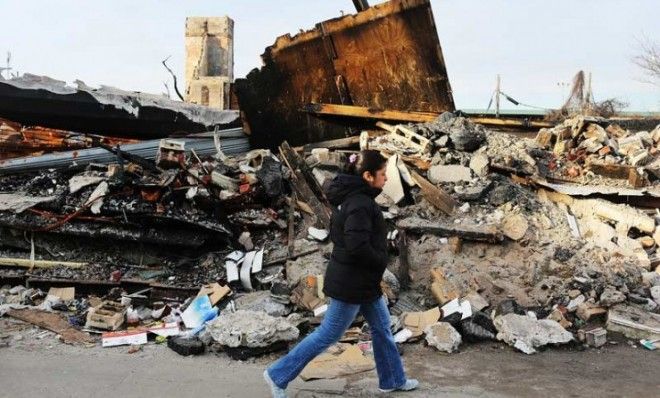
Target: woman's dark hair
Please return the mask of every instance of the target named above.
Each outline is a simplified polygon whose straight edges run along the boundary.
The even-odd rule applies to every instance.
[[[373,150],[362,150],[357,154],[349,155],[349,162],[346,168],[346,173],[361,176],[364,172],[368,171],[371,175],[375,176],[377,171],[383,168],[387,162],[387,159],[380,154],[380,152]]]

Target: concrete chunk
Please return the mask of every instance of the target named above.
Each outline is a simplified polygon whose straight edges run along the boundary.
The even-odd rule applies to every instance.
[[[429,345],[436,348],[440,351],[451,353],[457,350],[462,341],[461,336],[452,325],[446,322],[438,322],[429,326],[424,330],[425,338]]]
[[[567,343],[573,340],[573,335],[567,331],[557,322],[553,320],[547,319],[538,320],[527,316],[511,313],[494,318],[494,324],[498,331],[497,339],[503,341],[521,351],[527,354],[532,354],[536,352],[535,348],[551,344],[562,344]]]
[[[619,303],[624,302],[626,298],[625,294],[611,287],[606,287],[603,291],[600,297],[599,302],[600,305],[608,307],[615,304]]]
[[[207,326],[208,330],[215,341],[222,345],[230,347],[266,347],[281,341],[292,341],[297,339],[299,335],[299,330],[285,319],[272,317],[264,312],[241,310],[234,312],[225,311]]]
[[[478,154],[473,155],[470,161],[469,166],[474,173],[479,176],[484,176],[488,174],[489,160],[486,155],[481,153],[476,153]]]
[[[435,165],[430,168],[428,172],[428,177],[431,182],[435,184],[449,182],[471,181],[472,179],[470,168],[459,165]]]

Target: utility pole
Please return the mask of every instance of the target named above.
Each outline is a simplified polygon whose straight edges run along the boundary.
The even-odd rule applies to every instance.
[[[497,76],[496,89],[496,96],[495,100],[496,112],[496,118],[499,118],[500,114],[500,89],[501,81],[499,73]]]

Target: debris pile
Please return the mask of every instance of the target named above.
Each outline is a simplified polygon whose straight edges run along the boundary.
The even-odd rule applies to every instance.
[[[630,206],[592,198],[582,199],[551,189],[539,167],[554,156],[533,141],[487,130],[462,117],[445,112],[435,122],[413,125],[377,124],[383,131],[364,131],[359,139],[338,147],[322,142],[311,148],[280,145],[278,156],[261,149],[230,157],[220,151],[202,157],[177,140],[163,139],[150,159],[109,147],[116,161],[103,165],[5,175],[0,181],[3,280],[17,280],[30,286],[75,286],[75,291],[43,293],[36,288],[7,287],[1,294],[2,313],[21,319],[16,311],[68,313],[72,328],[102,332],[102,346],[147,344],[150,337],[185,355],[200,354],[207,347],[239,359],[280,350],[318,324],[328,305],[321,289],[331,243],[327,241],[331,210],[321,187],[344,169],[348,155],[362,148],[376,149],[388,156],[386,187],[377,199],[388,222],[391,257],[382,285],[393,315],[392,329],[398,343],[421,341],[450,354],[466,343],[500,340],[530,355],[547,344],[566,344],[577,339],[595,347],[606,338],[605,329],[652,341],[657,333],[657,291],[660,282],[655,255],[658,233],[654,216]],[[347,331],[342,344],[306,369],[309,378],[326,377],[328,364],[348,362],[335,369],[372,369],[369,328]]]
[[[223,110],[105,87],[93,89],[78,81],[76,88],[46,77],[28,75],[0,82],[0,116],[26,124],[0,121],[0,314],[58,333],[62,342],[110,347],[162,343],[183,356],[220,351],[238,360],[282,350],[318,326],[329,306],[323,291],[325,271],[332,248],[328,233],[333,209],[322,190],[362,148],[380,151],[387,159],[387,183],[376,200],[386,219],[389,261],[381,286],[391,312],[391,329],[398,344],[421,342],[447,355],[479,341],[502,341],[529,355],[547,346],[580,342],[596,348],[608,341],[607,332],[617,332],[654,349],[660,335],[660,215],[657,211],[660,127],[642,132],[605,119],[574,117],[552,128],[549,122],[478,117],[495,125],[544,126],[534,140],[493,131],[456,112],[428,0],[395,0],[371,7],[360,1],[361,17],[346,16],[321,23],[314,30],[280,37],[264,54],[264,67],[237,81],[225,99],[242,110]],[[336,345],[310,363],[302,373],[303,379],[332,378],[375,368],[370,326],[359,317]]]
[[[546,176],[563,179],[584,184],[598,184],[627,187],[635,189],[654,185],[660,176],[659,172],[660,160],[658,154],[660,147],[660,125],[650,131],[630,131],[610,122],[606,119],[579,116],[566,120],[552,129],[541,129],[535,139],[540,147],[551,151],[554,157],[547,164]]]

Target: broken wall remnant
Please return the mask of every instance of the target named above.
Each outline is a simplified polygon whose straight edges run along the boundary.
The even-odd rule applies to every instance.
[[[293,145],[343,137],[346,132],[344,127],[310,118],[300,109],[310,103],[353,105],[371,108],[442,113],[455,110],[453,98],[429,0],[395,0],[376,5],[358,13],[318,23],[314,29],[292,36],[287,34],[276,39],[275,44],[267,48],[262,56],[264,67],[254,70],[244,79],[236,79],[235,90],[241,109],[245,113],[252,132],[254,145],[272,147],[287,139]]]
[[[230,84],[233,80],[233,35],[234,21],[227,16],[222,17],[186,17],[185,42],[186,50],[185,73],[186,83],[185,100],[191,103],[203,105],[219,109],[229,109]]]

